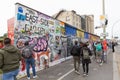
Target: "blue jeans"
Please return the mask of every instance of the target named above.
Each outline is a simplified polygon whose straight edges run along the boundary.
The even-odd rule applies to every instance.
[[[33,76],[37,75],[36,74],[35,67],[35,62],[34,58],[28,58],[30,59],[25,59],[26,65],[26,67],[27,77],[30,77],[30,65],[32,68]]]
[[[18,75],[19,69],[9,72],[5,73],[3,73],[2,80],[17,80],[16,77]]]

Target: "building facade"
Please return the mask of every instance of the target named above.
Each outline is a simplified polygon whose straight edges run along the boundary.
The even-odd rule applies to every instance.
[[[94,16],[92,15],[84,15],[85,17],[85,29],[84,30],[90,33],[94,33]],[[84,25],[84,24],[83,23],[83,25]]]
[[[58,14],[53,15],[54,18],[69,24],[76,27],[76,28],[81,29],[81,19],[80,15],[76,14],[76,12],[72,10],[73,11],[71,11],[62,10],[57,13]]]
[[[94,16],[92,15],[81,15],[77,14],[74,10],[70,11],[64,10],[62,10],[57,13],[58,14],[53,15],[54,18],[69,24],[76,27],[76,28],[81,29],[87,32],[95,34],[94,33]]]

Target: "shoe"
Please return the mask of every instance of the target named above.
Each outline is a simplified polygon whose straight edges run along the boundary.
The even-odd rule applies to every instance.
[[[83,75],[85,76],[86,74],[84,71]]]
[[[28,80],[30,80],[30,77],[27,77]]]
[[[76,71],[76,73],[80,75],[80,72]]]
[[[32,77],[34,78],[34,79],[38,77],[36,75]]]
[[[101,66],[104,64],[102,63],[98,64]]]
[[[88,77],[88,74],[85,75]]]
[[[77,71],[78,70],[74,70],[75,74]]]

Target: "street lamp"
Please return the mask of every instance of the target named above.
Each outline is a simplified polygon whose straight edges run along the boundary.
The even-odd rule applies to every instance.
[[[113,38],[113,31],[115,24],[117,24],[120,20],[119,18],[115,23],[114,21],[114,24],[112,26],[112,32],[111,30],[112,34],[112,40]]]

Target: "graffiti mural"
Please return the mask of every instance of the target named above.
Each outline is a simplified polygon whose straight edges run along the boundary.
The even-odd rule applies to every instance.
[[[45,65],[49,65],[49,62],[54,62],[52,61],[58,60],[66,56],[62,56],[66,54],[66,52],[62,52],[62,46],[63,44],[61,40],[61,35],[64,35],[65,33],[64,27],[64,23],[56,20],[42,13],[25,6],[18,3],[16,5],[15,20],[14,37],[14,45],[16,45],[21,51],[24,46],[25,41],[29,41],[30,46],[32,47],[34,52],[34,56],[36,60],[36,65],[37,69],[40,69],[45,67]],[[21,67],[22,71],[25,71],[25,67],[24,60],[22,60]]]
[[[7,22],[8,28],[8,36],[11,40],[11,44],[14,44],[14,18],[10,18]]]
[[[62,43],[61,53],[61,57],[65,57],[66,59],[67,55],[67,37],[63,37],[62,35],[61,39]]]

